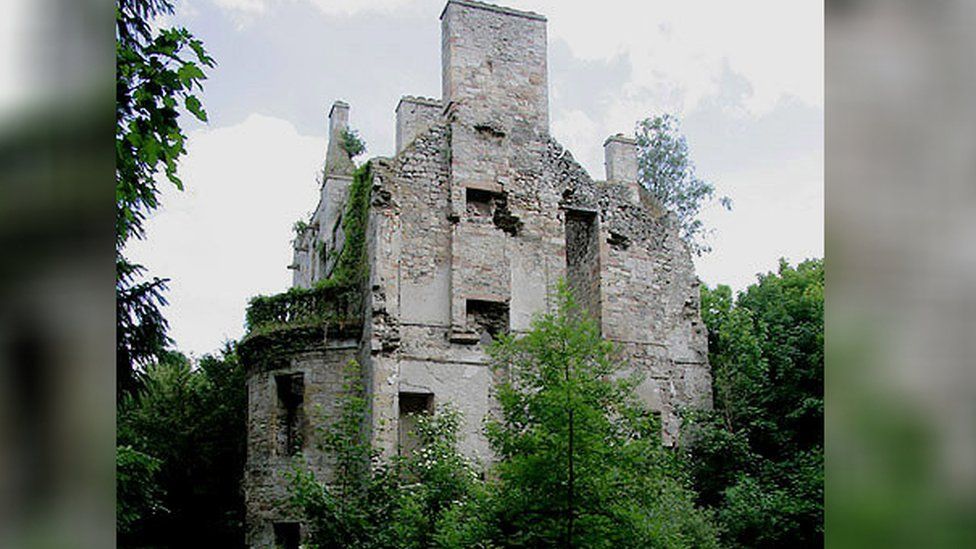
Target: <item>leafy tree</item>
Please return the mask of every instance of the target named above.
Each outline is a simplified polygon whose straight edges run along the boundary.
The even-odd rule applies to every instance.
[[[441,408],[431,417],[421,416],[418,421],[419,450],[413,455],[384,462],[367,439],[364,425],[368,404],[363,393],[361,366],[353,362],[347,367],[343,390],[338,399],[337,416],[319,432],[319,448],[333,460],[334,477],[325,483],[299,462],[291,475],[290,503],[302,512],[310,528],[310,543],[315,547],[390,548],[425,547],[473,547],[467,542],[481,532],[464,520],[483,498],[480,489],[480,476],[475,466],[457,452],[457,446],[461,415],[453,408]]]
[[[499,546],[621,547],[716,547],[716,533],[707,514],[694,506],[694,496],[676,456],[661,445],[659,422],[639,402],[634,389],[640,378],[623,375],[613,344],[601,338],[597,324],[580,312],[564,285],[559,291],[559,311],[536,318],[530,331],[522,337],[503,336],[490,350],[496,367],[509,376],[498,388],[497,395],[502,414],[488,425],[489,440],[499,460],[495,473],[500,481],[497,496]]]
[[[204,68],[216,65],[201,43],[184,28],[152,29],[151,22],[158,16],[174,13],[171,0],[116,0],[116,124],[115,128],[116,176],[117,352],[117,381],[120,393],[134,390],[132,371],[137,366],[145,366],[162,353],[169,341],[166,335],[167,324],[158,308],[164,304],[165,279],[156,278],[140,282],[145,268],[129,262],[123,256],[124,246],[131,237],[145,238],[143,222],[148,214],[159,206],[156,176],[160,169],[172,184],[182,190],[183,184],[177,175],[178,160],[185,152],[185,137],[178,120],[181,106],[198,120],[207,121],[207,115],[194,91],[202,89],[201,83],[206,78]]]
[[[160,310],[167,302],[164,295],[168,280],[155,277],[150,280],[141,280],[146,270],[140,265],[131,263],[120,254],[116,255],[116,303],[117,313],[116,346],[117,394],[121,399],[124,394],[133,392],[136,388],[134,372],[137,365],[146,366],[162,356],[171,341],[167,335],[168,323]]]
[[[366,152],[366,144],[359,135],[358,131],[353,129],[344,128],[341,135],[342,140],[341,144],[343,149],[348,153],[350,157],[354,157]]]
[[[705,240],[709,232],[699,218],[702,207],[714,199],[714,184],[697,177],[686,139],[680,132],[679,121],[674,115],[665,114],[643,120],[637,124],[636,137],[638,152],[638,176],[640,183],[655,196],[664,207],[675,214],[679,223],[681,235],[695,254],[700,255],[711,250]],[[731,209],[731,199],[723,197],[718,200],[725,209]]]
[[[689,421],[694,427],[690,455],[693,474],[701,503],[715,509],[728,545],[753,547],[820,546],[823,542],[823,260],[808,260],[794,267],[781,260],[778,272],[766,274],[734,300],[729,287],[702,288],[702,317],[709,330],[709,346],[715,406],[713,412],[689,414]]]
[[[119,515],[125,520],[120,525],[120,546],[240,546],[243,542],[243,503],[239,486],[244,463],[246,407],[245,375],[232,344],[227,345],[220,356],[204,356],[195,369],[181,353],[167,352],[159,362],[146,368],[137,393],[125,396],[120,406],[118,432]]]
[[[162,511],[160,488],[157,477],[161,464],[160,460],[142,452],[136,450],[129,445],[117,446],[116,460],[117,506],[117,530],[123,537],[130,536],[136,532],[140,521]]]

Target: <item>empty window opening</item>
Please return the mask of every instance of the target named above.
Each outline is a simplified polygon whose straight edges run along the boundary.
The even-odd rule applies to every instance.
[[[273,524],[273,527],[276,549],[298,549],[300,546],[300,525],[296,522],[278,522]]]
[[[417,432],[419,417],[432,415],[434,408],[434,395],[430,393],[418,393],[400,392],[399,399],[398,438],[400,455],[406,457],[414,454],[420,447],[421,441]]]
[[[509,208],[507,192],[496,192],[473,188],[466,188],[466,213],[471,220],[491,220],[495,227],[512,236],[517,236],[523,225],[519,217],[513,214]]]
[[[580,309],[587,312],[592,318],[599,319],[601,314],[600,289],[600,271],[599,234],[595,212],[571,210],[567,210],[565,219],[566,241],[567,282]]]
[[[491,218],[494,207],[494,202],[496,193],[480,189],[468,188],[466,191],[466,206],[467,214],[471,217],[476,217]]]
[[[275,381],[277,392],[277,434],[276,438],[278,455],[292,456],[302,450],[304,414],[303,406],[304,398],[304,375],[300,373],[275,375]]]
[[[474,299],[467,299],[466,304],[466,313],[468,327],[478,332],[482,343],[488,343],[499,335],[509,332],[509,303]]]

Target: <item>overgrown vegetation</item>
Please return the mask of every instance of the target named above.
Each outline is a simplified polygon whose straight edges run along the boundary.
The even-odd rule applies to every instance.
[[[182,354],[170,352],[140,375],[140,390],[123,398],[119,407],[117,431],[117,472],[118,541],[120,547],[186,547],[195,546],[230,547],[243,545],[243,500],[239,488],[244,464],[246,408],[245,374],[233,345],[229,344],[221,354],[204,356],[195,368]]]
[[[366,152],[366,144],[360,137],[357,130],[347,128],[343,128],[341,135],[342,140],[341,143],[342,148],[349,154],[350,158],[353,158]]]
[[[701,209],[714,199],[715,190],[713,184],[698,177],[690,153],[686,138],[681,133],[678,119],[674,115],[666,114],[644,119],[637,124],[636,137],[638,152],[638,176],[640,183],[652,193],[664,207],[676,215],[680,228],[681,236],[694,254],[701,255],[712,250],[706,241],[709,231],[700,219]],[[731,199],[723,196],[718,202],[726,209],[731,209]]]
[[[367,230],[372,183],[371,163],[367,162],[356,170],[349,188],[347,201],[342,220],[342,227],[345,240],[330,278],[324,280],[320,284],[341,287],[357,287],[368,277],[367,248]]]
[[[702,287],[702,317],[709,330],[709,352],[713,375],[714,411],[689,416],[694,443],[690,453],[690,463],[701,503],[715,510],[728,547],[820,547],[823,543],[823,260],[809,260],[792,267],[782,260],[777,273],[766,274],[734,299],[729,286]]]
[[[575,305],[564,287],[558,312],[538,318],[524,338],[504,337],[490,349],[494,367],[509,375],[498,391],[502,414],[488,425],[489,440],[500,461],[484,476],[456,450],[461,418],[454,410],[441,409],[432,416],[419,418],[419,450],[406,458],[381,461],[365,440],[363,420],[366,409],[361,374],[351,376],[337,419],[323,432],[321,448],[336,460],[336,477],[328,486],[300,468],[293,476],[292,503],[303,511],[311,527],[313,547],[515,547],[540,546],[583,547],[716,547],[717,534],[708,514],[694,506],[694,494],[677,456],[661,446],[658,424],[633,393],[637,378],[617,376],[620,368],[612,345],[601,339],[596,324],[575,312]]]
[[[347,365],[343,393],[339,398],[336,418],[319,431],[319,448],[334,460],[334,477],[328,485],[298,465],[291,476],[291,503],[306,515],[310,533],[309,544],[316,547],[355,548],[418,548],[438,546],[463,547],[470,546],[453,543],[460,529],[470,528],[457,521],[480,495],[477,469],[456,450],[461,417],[453,408],[443,407],[432,417],[418,417],[418,435],[421,450],[411,456],[382,461],[367,440],[364,421],[369,407],[364,392],[364,375],[356,362]]]
[[[372,182],[371,165],[367,162],[354,173],[342,219],[342,225],[345,241],[330,276],[317,282],[315,286],[307,289],[294,287],[283,293],[271,296],[257,296],[251,299],[247,314],[247,323],[249,332],[274,325],[284,326],[294,321],[313,322],[326,319],[347,320],[354,314],[362,294],[362,286],[369,275],[367,257],[367,229]]]

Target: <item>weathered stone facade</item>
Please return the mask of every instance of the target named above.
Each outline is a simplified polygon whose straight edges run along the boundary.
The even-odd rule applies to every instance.
[[[405,427],[400,409],[451,402],[464,413],[462,452],[486,462],[491,458],[481,423],[491,408],[492,375],[483,347],[499,331],[525,331],[534,314],[550,309],[556,282],[565,278],[586,310],[599,320],[603,336],[618,343],[629,364],[647,374],[639,393],[661,416],[665,443],[673,443],[678,431],[677,407],[711,405],[706,333],[699,315],[699,288],[688,249],[679,238],[676,223],[637,182],[635,142],[617,134],[605,142],[607,181],[595,181],[548,133],[546,19],[539,15],[466,0],[449,0],[442,14],[442,100],[404,96],[396,109],[396,156],[371,160],[371,188],[366,238],[368,275],[352,315],[321,317],[285,307],[265,329],[254,328],[241,347],[249,372],[249,451],[245,476],[249,545],[264,547],[294,534],[296,520],[276,505],[285,493],[284,471],[295,452],[327,478],[328,461],[303,440],[330,411],[340,387],[340,370],[352,357],[362,363],[371,410],[368,420],[372,442],[387,456],[398,453]],[[337,102],[330,113],[330,136],[321,199],[310,223],[295,238],[294,287],[309,288],[328,277],[347,238],[342,222],[354,166],[339,145],[349,112],[346,104]],[[288,344],[261,344],[275,335]]]

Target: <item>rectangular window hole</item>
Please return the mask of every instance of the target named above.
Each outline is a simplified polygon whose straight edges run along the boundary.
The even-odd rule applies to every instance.
[[[402,392],[398,394],[399,400],[398,434],[399,450],[401,455],[406,457],[414,454],[420,447],[420,441],[417,435],[418,420],[420,416],[432,415],[434,410],[434,395],[430,393],[418,393]]]
[[[509,329],[509,304],[505,302],[474,299],[467,299],[466,304],[466,312],[468,327],[480,333],[482,343],[487,343],[501,334],[508,333]]]
[[[277,429],[276,438],[278,455],[293,456],[302,449],[302,435],[304,419],[304,373],[291,373],[274,376],[277,395]]]
[[[599,245],[599,232],[596,213],[582,210],[567,210],[565,217],[565,230],[567,273],[567,283],[581,310],[585,311],[594,319],[601,318],[601,271]]]
[[[273,526],[276,549],[298,549],[300,546],[300,524],[296,522],[275,522]]]
[[[487,190],[472,188],[466,188],[466,208],[467,214],[471,217],[476,217],[491,218],[494,210],[495,201],[498,194]]]

